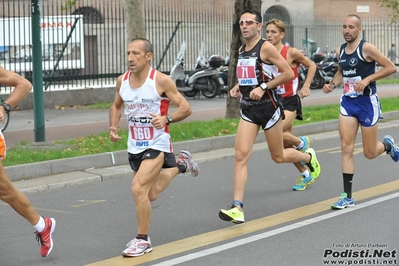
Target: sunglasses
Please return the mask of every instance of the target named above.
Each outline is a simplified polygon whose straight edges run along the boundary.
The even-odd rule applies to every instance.
[[[259,22],[254,20],[240,20],[239,23],[240,26],[243,26],[245,24],[248,26],[250,26],[254,24],[254,23],[259,24]]]

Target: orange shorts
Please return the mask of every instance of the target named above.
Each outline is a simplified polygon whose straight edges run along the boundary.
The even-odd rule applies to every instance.
[[[6,158],[6,145],[4,136],[2,132],[0,130],[0,160],[5,160]]]

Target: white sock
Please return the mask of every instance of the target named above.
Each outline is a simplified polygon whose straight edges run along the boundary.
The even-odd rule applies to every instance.
[[[39,221],[38,222],[34,227],[35,228],[37,232],[42,232],[44,230],[45,226],[45,222],[43,218],[44,217],[40,217]]]
[[[309,170],[306,170],[300,174],[302,175],[306,178],[310,176]]]
[[[304,142],[300,139],[301,142],[300,143],[297,147],[297,149],[302,149],[304,145]]]

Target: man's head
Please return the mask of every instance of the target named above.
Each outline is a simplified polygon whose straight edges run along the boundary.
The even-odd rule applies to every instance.
[[[343,34],[344,38],[347,43],[351,43],[357,40],[362,30],[360,17],[354,14],[349,14],[351,15],[346,16],[343,22]]]
[[[397,45],[394,44],[392,44],[391,47],[393,48]]]
[[[259,33],[262,27],[262,18],[259,12],[255,10],[249,10],[249,9],[243,11],[240,17],[240,19],[239,23],[241,32],[245,40],[246,39],[250,39],[254,37],[259,36]]]
[[[281,42],[285,35],[285,24],[281,20],[273,18],[266,23],[266,36],[268,41],[274,45],[276,45]]]
[[[130,69],[133,73],[137,73],[139,72],[149,65],[153,55],[153,47],[150,41],[144,38],[134,38],[129,42],[127,52],[127,56],[130,68]]]

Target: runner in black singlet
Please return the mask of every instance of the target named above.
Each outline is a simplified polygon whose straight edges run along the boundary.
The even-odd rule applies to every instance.
[[[259,33],[262,27],[262,19],[259,12],[252,10],[245,10],[241,15],[239,23],[242,35],[246,42],[239,50],[239,55],[236,73],[239,83],[230,90],[230,96],[235,97],[240,96],[241,117],[237,132],[235,150],[234,183],[234,200],[228,209],[221,209],[218,216],[223,220],[238,223],[244,222],[243,203],[245,185],[248,178],[247,163],[251,153],[254,142],[260,127],[264,130],[265,136],[272,159],[278,163],[305,162],[311,169],[312,173],[320,173],[320,167],[314,151],[310,149],[303,153],[293,148],[283,149],[282,120],[282,112],[276,87],[294,78],[291,68],[273,45],[260,37]]]

